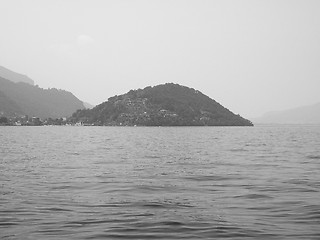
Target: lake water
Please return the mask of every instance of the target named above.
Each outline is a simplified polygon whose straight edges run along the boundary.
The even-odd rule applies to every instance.
[[[0,239],[185,239],[320,239],[320,126],[257,126],[255,127],[0,127]]]

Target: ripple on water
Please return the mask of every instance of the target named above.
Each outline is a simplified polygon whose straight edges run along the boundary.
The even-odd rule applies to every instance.
[[[316,159],[314,160],[320,159],[320,155],[308,155],[307,158],[310,159]]]
[[[110,128],[106,127],[78,128],[1,128],[0,144],[4,157],[0,159],[0,238],[7,239],[183,239],[319,239],[320,208],[319,199],[320,184],[319,151],[312,143],[320,137],[320,129],[307,127],[283,127],[269,126],[249,128]]]

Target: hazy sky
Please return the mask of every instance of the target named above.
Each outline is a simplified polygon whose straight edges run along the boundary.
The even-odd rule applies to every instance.
[[[121,94],[133,89],[142,88],[168,82],[172,82],[198,89],[234,112],[245,117],[255,117],[272,110],[280,110],[320,102],[320,0],[296,0],[231,0],[197,0],[109,0],[0,0],[0,65],[29,76],[42,88],[59,88],[70,91],[82,100],[94,104],[98,104],[117,94]]]

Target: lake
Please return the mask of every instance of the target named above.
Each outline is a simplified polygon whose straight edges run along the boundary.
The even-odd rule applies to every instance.
[[[251,127],[43,127],[0,127],[0,239],[174,239],[320,239],[320,126],[286,125],[262,126]]]

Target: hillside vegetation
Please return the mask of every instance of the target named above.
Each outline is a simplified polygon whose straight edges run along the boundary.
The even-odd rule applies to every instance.
[[[99,125],[156,126],[201,126],[205,125],[210,126],[253,126],[250,121],[234,114],[209,97],[194,89],[170,83],[151,87],[147,87],[143,89],[132,90],[125,94],[118,96],[111,97],[105,102],[91,109],[79,110],[73,114],[70,120],[74,122],[81,122],[92,125]]]

